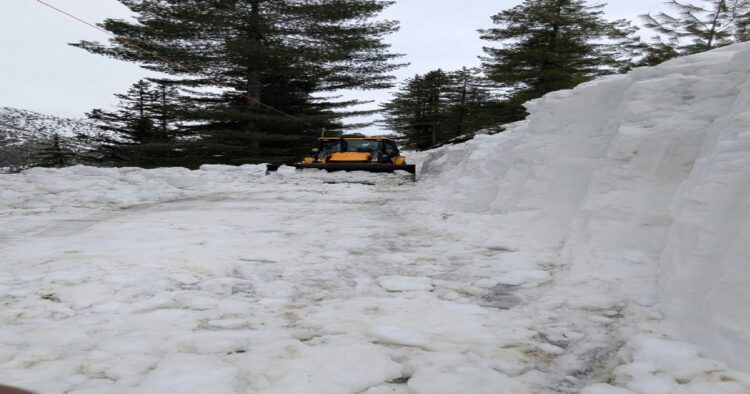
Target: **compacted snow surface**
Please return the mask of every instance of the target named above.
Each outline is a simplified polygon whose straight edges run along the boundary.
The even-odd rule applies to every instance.
[[[588,83],[572,91],[554,93],[529,105],[532,117],[500,134],[414,156],[423,164],[416,185],[404,174],[387,175],[281,171],[268,176],[260,166],[146,170],[75,167],[60,170],[32,169],[16,175],[0,175],[0,382],[47,393],[448,393],[750,393],[750,270],[747,265],[750,248],[750,45],[739,45]]]

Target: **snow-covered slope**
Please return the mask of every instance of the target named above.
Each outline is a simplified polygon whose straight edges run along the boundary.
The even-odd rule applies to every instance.
[[[61,138],[72,138],[79,134],[92,135],[96,134],[98,131],[95,126],[84,120],[62,118],[30,111],[6,107],[0,107],[0,146],[22,144],[26,142],[43,141],[49,140],[54,134],[58,134]]]
[[[528,105],[532,116],[502,135],[479,137],[467,144],[443,148],[425,157],[423,178],[430,182],[443,206],[466,215],[492,219],[480,226],[483,238],[517,233],[519,239],[505,241],[531,243],[530,247],[558,249],[565,267],[557,278],[570,284],[565,297],[576,296],[575,285],[590,296],[629,302],[643,308],[656,308],[667,315],[665,332],[701,345],[706,355],[730,362],[736,368],[750,371],[750,132],[750,44],[740,44],[706,53],[677,59],[657,67],[638,69],[626,75],[603,78],[569,91],[553,93]]]
[[[95,143],[91,137],[101,133],[96,126],[86,120],[61,118],[30,111],[4,107],[0,107],[0,173],[9,172],[15,172],[38,164],[38,154],[44,150],[52,147],[54,135],[58,135],[60,144],[63,148],[75,151],[84,151],[93,147]]]

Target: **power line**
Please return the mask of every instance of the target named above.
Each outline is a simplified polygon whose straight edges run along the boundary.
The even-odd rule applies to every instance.
[[[202,78],[217,85],[222,85],[220,82],[180,63],[172,60],[152,50],[146,48],[126,38],[113,33],[101,27],[89,22],[66,11],[52,5],[42,0],[35,0],[39,3],[53,10],[89,27],[97,30],[111,36],[116,40],[120,42],[124,45],[129,46],[152,56],[168,64],[173,67],[186,73],[194,75]],[[248,94],[241,94],[250,102],[277,113],[283,116],[309,126],[314,127],[314,125],[306,121],[282,111],[264,103],[258,99]]]

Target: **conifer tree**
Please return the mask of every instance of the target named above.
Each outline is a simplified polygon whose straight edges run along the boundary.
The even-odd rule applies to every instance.
[[[678,46],[675,40],[663,41],[660,36],[654,36],[651,42],[641,42],[640,47],[641,56],[640,60],[635,63],[635,66],[641,67],[644,66],[654,66],[681,55],[677,48]]]
[[[490,78],[513,89],[524,99],[539,97],[551,91],[569,88],[600,75],[616,72],[630,66],[629,50],[633,44],[632,35],[635,31],[626,20],[608,21],[603,18],[602,4],[590,5],[585,0],[525,0],[522,4],[493,16],[494,28],[480,30],[482,39],[501,44],[501,47],[487,47],[484,66]]]
[[[740,42],[750,41],[750,7],[746,6],[738,10],[735,21],[736,25],[735,41]]]
[[[62,141],[59,134],[55,133],[50,140],[43,143],[40,150],[34,154],[32,160],[33,166],[42,167],[49,167],[60,168],[74,164],[75,158],[74,152],[64,143]]]
[[[441,122],[445,115],[444,108],[446,101],[448,78],[447,74],[441,70],[435,70],[422,75],[417,75],[405,81],[399,91],[394,94],[394,98],[389,102],[382,105],[385,115],[385,123],[396,133],[402,136],[407,145],[420,149],[425,149],[437,144],[438,136],[442,134],[441,129]]]
[[[404,82],[392,100],[382,105],[385,117],[384,123],[397,133],[406,146],[420,150],[428,149],[460,136],[465,136],[487,127],[520,119],[520,115],[507,112],[507,103],[503,102],[497,85],[482,76],[479,70],[465,68],[454,72],[446,72],[442,70],[436,70],[411,78]]]
[[[692,54],[731,44],[735,42],[748,40],[748,24],[750,20],[750,0],[698,0],[690,2],[684,1],[670,0],[665,3],[675,10],[678,15],[671,15],[663,12],[656,15],[645,14],[641,16],[646,26],[667,37],[675,43],[674,47],[677,54]]]
[[[175,114],[179,103],[176,90],[163,84],[155,84],[146,80],[141,80],[132,86],[127,93],[114,95],[119,99],[118,109],[113,111],[96,109],[87,115],[103,132],[97,142],[100,144],[99,150],[105,162],[109,164],[132,166],[151,167],[172,164],[168,161],[176,155],[178,127]]]
[[[307,141],[315,138],[322,128],[335,129],[341,125],[340,118],[358,112],[345,109],[358,102],[341,102],[325,97],[325,93],[345,89],[377,89],[390,87],[392,78],[389,73],[398,67],[383,38],[397,29],[397,22],[373,19],[392,1],[378,0],[119,0],[136,14],[136,22],[108,19],[101,26],[126,40],[112,40],[109,45],[84,41],[75,45],[91,52],[141,64],[144,68],[172,75],[171,83],[185,92],[183,118],[187,127],[200,142],[191,145],[192,153],[198,160],[231,163],[280,160],[295,157],[307,149]],[[261,104],[257,100],[292,116],[287,118]]]
[[[448,74],[452,84],[448,92],[450,104],[450,111],[451,115],[447,124],[449,131],[448,137],[453,138],[470,134],[480,130],[520,120],[525,116],[525,110],[517,103],[513,102],[512,98],[507,96],[500,85],[488,79],[479,68],[465,68]]]

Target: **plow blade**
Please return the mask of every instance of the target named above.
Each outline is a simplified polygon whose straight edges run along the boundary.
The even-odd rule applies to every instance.
[[[416,165],[406,165],[398,166],[391,164],[352,163],[327,163],[325,164],[295,164],[293,166],[299,169],[316,169],[325,170],[330,172],[355,171],[361,171],[379,173],[392,173],[398,171],[405,171],[412,174],[416,174]]]
[[[393,173],[397,171],[404,171],[416,176],[416,165],[401,165],[399,166],[391,164],[356,163],[330,163],[322,164],[318,163],[312,164],[307,164],[301,163],[299,164],[292,164],[287,166],[298,168],[296,169],[317,169],[332,172],[340,172],[361,171],[377,173]],[[274,172],[278,170],[281,165],[270,164],[266,166],[268,172]]]

